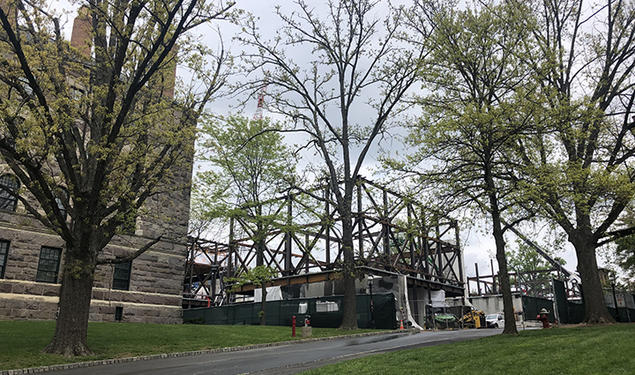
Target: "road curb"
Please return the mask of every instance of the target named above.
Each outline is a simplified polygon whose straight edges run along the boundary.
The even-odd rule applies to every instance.
[[[0,375],[15,375],[32,374],[79,368],[85,368],[97,366],[132,362],[159,359],[185,357],[198,355],[240,351],[280,346],[300,343],[320,341],[330,341],[339,339],[360,337],[375,336],[390,334],[411,334],[418,333],[418,330],[393,330],[389,331],[361,333],[357,334],[322,337],[270,343],[202,350],[183,352],[167,353],[129,357],[90,361],[26,368],[6,370],[0,370]]]

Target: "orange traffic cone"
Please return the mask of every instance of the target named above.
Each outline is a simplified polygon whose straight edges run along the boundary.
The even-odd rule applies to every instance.
[[[404,330],[403,320],[400,320],[400,328],[398,329],[403,330]]]

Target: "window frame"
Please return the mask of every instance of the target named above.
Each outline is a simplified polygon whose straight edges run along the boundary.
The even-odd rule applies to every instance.
[[[16,195],[13,195],[5,189],[0,186],[0,203],[0,210],[15,212],[17,208],[18,200],[18,191],[21,186],[20,180],[13,174],[9,173],[4,174],[0,175],[0,182],[4,178],[8,177],[13,179],[16,184],[14,194]],[[12,202],[12,208],[4,207],[4,202]],[[8,196],[3,196],[5,194]]]
[[[111,287],[114,290],[119,290],[130,291],[130,285],[132,270],[132,259],[131,261],[120,263],[115,263],[113,269],[113,273]],[[122,267],[127,264],[127,274],[127,278],[117,277],[118,273],[117,274],[118,269],[121,272],[126,270]],[[117,284],[118,282],[123,283],[125,282],[125,286]]]
[[[40,252],[38,260],[38,264],[35,281],[38,282],[54,283],[58,283],[60,263],[61,263],[62,249],[58,247],[42,246]],[[41,269],[42,265],[42,260],[43,260],[42,256],[45,249],[48,250],[57,250],[57,259],[49,258],[44,258],[44,260],[49,261],[56,260],[55,271],[49,270],[45,270]],[[41,273],[54,273],[55,274],[54,281],[47,279],[42,278]]]
[[[63,187],[59,187],[59,192],[61,193],[55,196],[55,202],[57,206],[65,220],[68,218],[68,212],[66,209],[65,204],[69,204],[68,203],[70,199],[69,194],[67,189]],[[61,195],[63,196],[58,196]]]
[[[123,306],[116,306],[115,309],[115,316],[114,318],[116,322],[121,322],[123,319]]]
[[[8,261],[8,257],[10,246],[10,241],[8,240],[0,239],[0,247],[1,249],[3,245],[6,245],[4,256],[0,254],[0,260],[2,260],[2,262],[0,266],[0,279],[3,279],[6,271],[7,261]]]

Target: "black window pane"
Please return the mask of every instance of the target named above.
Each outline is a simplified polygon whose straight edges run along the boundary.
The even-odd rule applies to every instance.
[[[36,281],[43,282],[56,283],[59,268],[61,249],[57,248],[46,247],[42,247],[39,260],[37,273],[36,277]]]
[[[129,290],[129,286],[131,270],[131,262],[125,262],[123,263],[119,263],[115,264],[113,275],[113,279],[112,288],[119,290]]]
[[[0,240],[0,278],[3,278],[4,276],[6,265],[8,255],[9,245],[9,241]]]
[[[55,201],[57,206],[61,214],[65,219],[67,215],[66,210],[61,198],[57,198],[56,196]]]
[[[123,307],[121,306],[117,306],[115,310],[115,321],[121,321],[123,317]]]
[[[66,206],[64,205],[69,203],[69,197],[68,193],[65,188],[60,188],[59,193],[58,191],[59,196],[55,198],[55,201],[58,208],[63,217],[66,219],[67,215]]]
[[[14,211],[17,204],[16,200],[2,196],[3,192],[0,192],[0,209],[4,210],[13,211]]]
[[[20,185],[18,180],[15,176],[8,174],[0,176],[0,209],[6,210],[15,211],[17,204],[17,197],[15,197],[15,193],[18,191]]]

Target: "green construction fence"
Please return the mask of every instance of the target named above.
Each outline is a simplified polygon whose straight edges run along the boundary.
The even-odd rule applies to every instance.
[[[561,323],[570,324],[576,324],[584,321],[585,311],[584,301],[573,301],[567,300],[567,296],[564,283],[562,280],[553,279],[554,293]],[[635,309],[631,309],[624,307],[615,308],[606,306],[609,312],[617,322],[635,322]]]
[[[538,297],[529,296],[523,295],[522,300],[523,311],[525,316],[524,319],[531,320],[535,320],[541,309],[545,309],[550,312],[548,315],[549,321],[553,323],[555,320],[555,315],[553,311],[553,301],[549,299]]]
[[[265,321],[267,325],[287,326],[291,325],[292,316],[296,316],[297,326],[302,326],[306,315],[310,315],[311,325],[315,327],[327,327],[334,328],[339,327],[342,319],[342,304],[343,296],[330,296],[328,297],[291,299],[266,302],[265,313]],[[260,323],[259,314],[261,307],[261,302],[235,304],[205,308],[195,308],[183,310],[183,322],[191,324],[234,325],[255,325]],[[396,317],[395,298],[391,292],[384,294],[362,295],[357,295],[357,313],[358,327],[363,328],[396,329],[398,325]],[[371,312],[371,300],[373,308]]]

